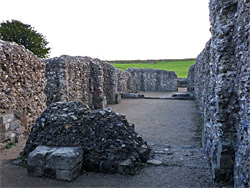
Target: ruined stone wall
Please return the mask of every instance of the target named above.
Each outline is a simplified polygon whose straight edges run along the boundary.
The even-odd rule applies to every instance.
[[[125,71],[126,82],[127,88],[126,88],[128,93],[137,93],[137,88],[136,83],[134,78],[133,78],[131,73],[127,71]]]
[[[46,60],[46,76],[48,81],[46,85],[45,92],[47,96],[47,105],[55,102],[62,101],[76,101],[78,100],[89,105],[93,109],[97,109],[106,107],[106,103],[111,104],[115,104],[117,101],[116,95],[122,92],[137,92],[132,76],[128,73],[126,73],[101,60],[88,57],[76,57],[68,56],[64,55],[59,57]]]
[[[215,181],[230,182],[234,181],[236,187],[250,187],[250,91],[250,54],[249,43],[250,39],[249,35],[250,31],[250,0],[241,0],[237,1],[233,0],[210,0],[210,11],[211,31],[212,37],[205,48],[197,58],[196,64],[190,68],[188,78],[188,90],[193,92],[198,101],[204,117],[203,140],[203,145],[207,152],[212,169]]]
[[[187,88],[187,78],[178,78],[177,81],[177,87],[180,88]]]
[[[135,80],[137,88],[140,91],[177,91],[177,75],[172,71],[168,71],[156,69],[144,69],[132,68],[128,68],[126,71],[131,73],[132,76]]]
[[[0,40],[0,112],[2,120],[0,122],[1,130],[1,134],[7,133],[7,135],[1,135],[1,138],[5,137],[7,140],[9,137],[9,130],[14,131],[12,135],[17,133],[25,127],[27,132],[31,128],[31,124],[35,121],[36,117],[45,109],[46,105],[46,97],[43,92],[46,80],[45,75],[45,63],[39,58],[31,52],[24,47],[20,46],[15,43],[7,42]],[[17,132],[16,127],[17,123],[13,123],[17,117],[12,114],[23,114],[27,120],[23,121],[19,125],[20,130]],[[8,123],[12,122],[12,126]],[[4,118],[12,116],[10,118]],[[3,132],[4,128],[6,130]]]

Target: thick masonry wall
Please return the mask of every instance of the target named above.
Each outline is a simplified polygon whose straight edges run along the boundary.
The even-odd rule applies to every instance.
[[[133,68],[129,68],[125,71],[128,72],[130,72],[135,80],[137,88],[140,91],[177,91],[177,75],[172,71],[168,71],[156,69],[145,69]]]
[[[111,65],[105,62],[98,59],[94,59],[89,57],[75,57],[63,55],[59,57],[46,60],[46,73],[47,83],[45,88],[45,92],[47,96],[47,105],[55,102],[62,101],[76,101],[78,100],[89,105],[92,109],[96,109],[103,108],[108,104],[113,104],[117,102],[117,95],[123,92],[137,92],[136,86],[130,73],[126,73],[121,70],[115,68]]]
[[[191,66],[189,70],[188,81],[188,90],[194,94],[199,104],[204,117],[203,138],[203,146],[205,147],[215,180],[225,182],[234,182],[235,187],[250,187],[250,52],[249,43],[250,39],[249,35],[250,31],[250,1],[248,0],[210,0],[210,12],[211,32],[212,36],[205,48],[197,58],[195,65]]]
[[[9,131],[13,128],[13,134],[19,134],[20,130],[15,131],[18,123],[14,124],[11,120],[16,121],[14,114],[22,113],[27,119],[24,126],[27,132],[30,129],[36,118],[46,107],[46,97],[43,92],[46,80],[45,75],[45,63],[39,58],[31,52],[22,46],[20,46],[15,43],[7,42],[0,40],[0,112],[1,116],[0,119],[7,119],[3,117],[11,116],[10,121],[0,121],[1,131],[1,141],[5,140],[10,138]],[[12,122],[13,126],[8,125]],[[24,129],[22,128],[19,126],[20,129]],[[7,134],[4,136],[5,132]]]

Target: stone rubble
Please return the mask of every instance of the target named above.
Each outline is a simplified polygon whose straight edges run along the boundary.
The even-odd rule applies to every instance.
[[[111,108],[91,111],[87,105],[83,105],[80,101],[74,101],[72,102],[59,102],[49,105],[46,109],[37,119],[31,131],[25,147],[21,154],[28,156],[36,147],[41,145],[45,146],[62,147],[81,147],[83,150],[83,170],[94,172],[111,173],[132,174],[136,174],[136,169],[140,168],[141,164],[148,160],[151,149],[138,133],[134,132],[134,125],[128,122],[125,116],[114,112]]]
[[[25,127],[27,132],[29,131],[33,123],[38,115],[45,109],[46,105],[46,97],[43,92],[46,81],[45,74],[45,63],[39,58],[23,46],[18,45],[13,42],[7,42],[0,40],[0,114],[5,114],[14,113],[15,111],[24,113],[27,119]],[[4,125],[4,124],[1,124],[1,131]]]
[[[207,43],[205,48],[197,58],[196,63],[189,68],[188,83],[188,90],[194,94],[199,103],[200,108],[203,113],[204,122],[203,135],[203,145],[206,150],[213,174],[214,179],[219,182],[230,183],[234,182],[235,187],[250,187],[250,96],[250,60],[249,56],[250,52],[250,48],[249,44],[250,38],[250,2],[247,0],[218,0],[210,0],[210,16],[212,37]]]
[[[157,69],[145,69],[133,68],[129,68],[125,71],[130,73],[134,79],[135,80],[138,91],[166,91],[168,92],[173,91],[177,91],[177,75],[172,71],[168,71]]]

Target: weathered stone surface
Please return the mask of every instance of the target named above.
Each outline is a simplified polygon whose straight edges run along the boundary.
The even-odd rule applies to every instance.
[[[121,92],[137,92],[133,79],[130,73],[126,73],[101,60],[88,57],[76,57],[68,56],[64,55],[59,57],[46,60],[46,71],[47,83],[45,88],[45,92],[47,96],[47,105],[48,105],[54,102],[63,101],[74,101],[78,100],[89,105],[92,109],[96,109],[105,108],[107,103],[110,104],[114,104],[119,101],[115,96]]]
[[[250,177],[249,173],[250,169],[249,161],[250,155],[250,77],[250,53],[249,49],[250,33],[250,3],[243,0],[236,1],[230,0],[219,0],[221,1],[210,0],[210,16],[212,37],[206,45],[206,47],[197,58],[196,64],[190,68],[188,78],[188,90],[194,93],[198,101],[204,117],[203,140],[203,146],[205,147],[215,180],[227,182],[234,182],[236,187],[250,187]]]
[[[58,169],[71,170],[78,164],[82,161],[83,152],[81,147],[60,147],[50,154],[46,159],[46,163],[45,167],[47,168]]]
[[[6,144],[9,142],[18,142],[19,138],[23,136],[25,130],[26,122],[26,116],[24,112],[22,111],[15,111],[11,113],[8,113],[0,114],[0,142],[5,142]]]
[[[180,88],[186,88],[187,86],[187,78],[178,78],[177,81],[177,87]]]
[[[130,72],[136,83],[137,89],[140,91],[177,91],[177,75],[172,71],[168,71],[156,69],[143,69],[133,68],[129,68],[125,71],[128,72]]]
[[[54,151],[55,151],[55,149],[51,147],[45,146],[38,146],[37,148],[30,153],[28,159],[28,163],[27,163],[29,166],[44,167],[46,163],[45,164],[46,160],[46,157]]]
[[[193,65],[191,65],[188,71],[187,84],[187,91],[191,92],[192,94],[194,90],[194,80],[195,76],[194,73],[195,75],[194,69],[195,71],[195,64]]]
[[[28,164],[27,162],[28,168],[28,174],[31,176],[38,177],[45,176],[51,178],[55,178],[61,180],[65,180],[70,181],[77,177],[81,171],[82,165],[83,156],[83,152],[81,147],[57,147],[39,146],[29,154],[28,159]]]
[[[144,98],[144,95],[136,93],[121,93],[121,97],[124,98]]]
[[[157,165],[162,165],[163,163],[163,162],[159,160],[152,159],[147,161],[148,164],[156,165],[159,166]]]
[[[132,175],[136,174],[136,169],[132,161],[130,160],[132,159],[127,159],[123,161],[118,164],[118,170],[119,174],[127,174]]]
[[[7,42],[0,40],[0,114],[9,114],[13,120],[13,111],[24,111],[27,117],[27,125],[25,125],[27,131],[31,128],[31,124],[34,123],[36,117],[45,109],[46,97],[43,92],[46,80],[45,77],[45,63],[39,58],[31,52],[23,47],[12,42]]]
[[[87,171],[110,173],[116,173],[122,171],[118,169],[120,163],[126,160],[130,159],[133,165],[128,168],[137,168],[141,162],[147,161],[149,157],[150,148],[142,138],[140,134],[136,133],[134,129],[134,125],[129,123],[124,115],[117,114],[110,108],[100,110],[90,111],[87,106],[78,101],[72,102],[59,102],[51,104],[47,108],[37,119],[35,124],[32,129],[22,155],[27,155],[40,145],[60,147],[82,147],[83,151],[83,169]],[[54,163],[61,161],[54,158],[52,162]],[[52,158],[55,155],[51,155]]]

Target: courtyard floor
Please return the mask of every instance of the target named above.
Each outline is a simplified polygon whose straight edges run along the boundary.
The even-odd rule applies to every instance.
[[[136,99],[123,99],[119,105],[110,105],[117,113],[125,114],[129,122],[134,123],[136,131],[142,135],[143,139],[147,141],[154,151],[152,157],[156,160],[164,162],[160,165],[146,164],[141,173],[133,176],[127,175],[112,174],[92,173],[83,173],[77,179],[72,182],[61,181],[45,178],[39,178],[29,177],[27,173],[27,169],[21,166],[12,165],[10,159],[17,158],[19,153],[24,146],[25,142],[20,142],[14,148],[1,150],[1,159],[0,163],[1,167],[0,182],[0,187],[169,187],[173,188],[178,187],[216,187],[212,180],[209,166],[203,150],[201,147],[201,135],[200,128],[201,124],[195,102],[196,101],[170,100]],[[158,92],[160,93],[144,93],[145,96],[158,96],[162,97],[171,95],[168,93]]]

